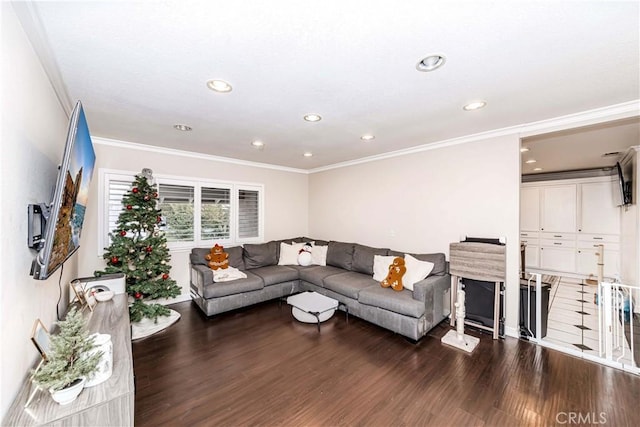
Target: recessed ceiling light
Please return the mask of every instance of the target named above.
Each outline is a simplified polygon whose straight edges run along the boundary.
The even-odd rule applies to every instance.
[[[486,106],[486,102],[484,101],[475,101],[468,104],[463,107],[463,110],[467,111],[471,111],[475,110],[480,109]]]
[[[416,65],[416,70],[423,72],[428,72],[433,71],[439,68],[445,64],[446,59],[443,55],[437,54],[433,54],[426,57],[420,61]]]
[[[310,122],[316,122],[321,120],[323,118],[319,115],[314,113],[310,114],[308,114],[304,116],[304,120]]]
[[[375,139],[375,136],[370,134],[366,134],[366,135],[361,136],[360,140],[361,139],[365,141],[369,141]]]
[[[530,160],[526,160],[525,163],[527,164],[531,164],[536,163],[536,160],[534,159],[528,159]]]
[[[212,90],[217,92],[224,93],[229,92],[232,90],[232,86],[227,82],[222,80],[216,79],[212,80],[207,81],[207,87]]]
[[[529,150],[529,148],[525,147],[521,147],[520,150],[521,153],[528,152]]]
[[[539,167],[537,167],[532,170],[534,171],[542,171],[543,169]]]
[[[302,155],[305,157],[312,157],[313,155],[314,154],[310,152],[306,152]]]
[[[176,130],[183,131],[191,131],[192,129],[193,128],[187,125],[181,124],[177,124],[173,126]]]
[[[260,149],[264,147],[264,143],[262,141],[256,140],[252,142],[251,141],[251,145],[255,148]]]

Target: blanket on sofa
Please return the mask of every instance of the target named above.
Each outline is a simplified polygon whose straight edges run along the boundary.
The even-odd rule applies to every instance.
[[[233,267],[229,267],[224,269],[213,270],[213,282],[225,282],[240,279],[247,278],[246,274],[238,269]]]

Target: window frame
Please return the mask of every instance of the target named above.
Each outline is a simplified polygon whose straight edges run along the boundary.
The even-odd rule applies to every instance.
[[[212,246],[216,243],[226,246],[234,246],[246,243],[259,243],[264,241],[264,219],[265,215],[264,198],[264,184],[178,176],[163,174],[154,174],[156,184],[191,186],[194,190],[194,216],[193,229],[194,237],[193,241],[166,242],[170,251],[187,251],[194,247],[203,247]],[[202,187],[226,189],[230,189],[230,210],[229,221],[230,235],[229,239],[201,239],[201,231]],[[101,258],[104,252],[104,248],[109,245],[109,208],[110,185],[112,181],[125,181],[132,182],[138,172],[100,168],[99,172],[98,254]],[[258,192],[258,235],[253,237],[239,238],[239,194],[241,190]]]

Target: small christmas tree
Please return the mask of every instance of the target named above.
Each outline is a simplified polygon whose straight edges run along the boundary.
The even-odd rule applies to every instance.
[[[51,347],[47,354],[46,363],[34,373],[33,379],[36,383],[44,388],[55,390],[60,390],[70,385],[76,380],[82,377],[91,377],[96,371],[103,353],[99,351],[92,354],[87,353],[95,348],[94,337],[89,335],[82,313],[78,311],[74,307],[69,312],[64,320],[58,322],[59,332],[51,337]]]
[[[116,230],[110,234],[112,242],[103,255],[108,265],[103,271],[94,272],[97,276],[114,273],[122,273],[126,275],[127,293],[134,299],[129,308],[131,321],[136,322],[145,317],[157,320],[157,316],[166,316],[170,314],[170,310],[159,304],[145,304],[144,299],[171,298],[180,295],[181,289],[169,275],[171,267],[169,263],[170,257],[164,233],[160,230],[161,212],[157,207],[158,192],[150,169],[143,169],[142,173],[137,175],[130,190],[123,198],[122,202],[124,209],[118,219]]]

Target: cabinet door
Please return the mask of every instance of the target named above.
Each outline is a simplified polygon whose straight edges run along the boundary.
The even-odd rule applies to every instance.
[[[520,195],[521,199],[520,214],[520,230],[527,231],[538,231],[540,227],[539,219],[540,215],[540,187],[522,187]]]
[[[540,269],[569,272],[574,272],[576,269],[576,252],[575,248],[551,247],[540,247]]]
[[[598,261],[597,250],[583,249],[579,249],[577,255],[577,272],[581,274],[597,276],[598,272]],[[616,277],[619,273],[620,255],[619,251],[605,250],[604,257],[604,266],[603,273],[605,277],[612,278]]]
[[[552,186],[542,188],[542,219],[541,230],[551,232],[569,232],[573,233],[576,231],[577,189],[575,184]]]
[[[539,247],[536,245],[527,245],[525,249],[525,270],[528,268],[539,268]]]
[[[578,227],[578,231],[582,233],[607,234],[620,234],[620,208],[614,205],[613,192],[613,184],[610,180],[606,182],[600,182],[580,184],[580,193],[581,197],[580,210],[580,217]]]

